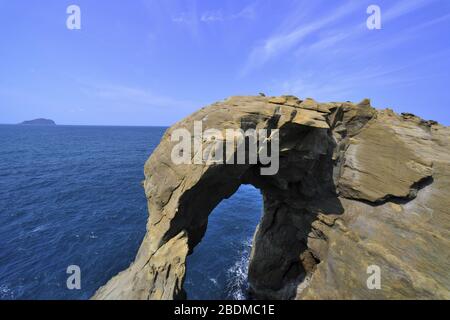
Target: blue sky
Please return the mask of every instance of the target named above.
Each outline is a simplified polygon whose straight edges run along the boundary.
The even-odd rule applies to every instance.
[[[376,108],[392,108],[398,112],[409,112],[450,125],[450,1],[446,0],[334,0],[277,0],[220,0],[177,1],[165,0],[40,0],[0,0],[0,123],[15,123],[38,117],[50,118],[61,124],[134,125],[170,125],[199,108],[232,95],[255,95],[262,91],[269,95],[293,94],[302,98],[312,97],[320,101],[359,101],[368,96]],[[66,25],[66,8],[74,3],[81,8],[81,30],[67,30]],[[375,3],[381,8],[382,30],[370,30],[366,27],[367,7]]]

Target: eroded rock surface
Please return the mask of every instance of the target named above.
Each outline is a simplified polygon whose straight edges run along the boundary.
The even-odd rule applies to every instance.
[[[243,184],[251,184],[260,189],[264,200],[264,214],[255,234],[249,269],[250,292],[255,298],[293,299],[390,299],[431,298],[450,299],[450,129],[431,121],[424,121],[410,114],[398,115],[390,110],[376,111],[367,99],[356,105],[351,103],[319,103],[311,99],[301,100],[293,96],[260,97],[233,97],[202,109],[170,128],[146,164],[144,186],[150,212],[146,235],[135,261],[129,268],[113,278],[95,294],[94,299],[185,299],[183,288],[186,267],[186,256],[192,252],[205,233],[209,214],[221,200],[229,197]],[[174,164],[171,159],[172,150],[177,143],[170,140],[175,129],[184,128],[193,131],[194,121],[201,121],[204,129],[280,129],[280,169],[275,176],[261,176],[260,165],[200,164]],[[370,290],[367,285],[367,268],[373,264],[381,268],[381,290]],[[201,142],[204,148],[214,142],[207,139]]]

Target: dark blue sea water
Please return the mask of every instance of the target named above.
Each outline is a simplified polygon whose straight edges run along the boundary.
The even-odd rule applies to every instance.
[[[138,127],[18,126],[0,125],[0,299],[87,299],[110,278],[128,266],[134,258],[145,232],[147,213],[145,196],[141,185],[144,163],[159,142],[165,128]],[[248,186],[243,186],[232,198],[225,200],[216,208],[211,216],[207,234],[188,261],[186,282],[185,286],[189,299],[245,299],[246,273],[251,238],[261,213],[261,197],[258,191]],[[66,286],[67,275],[66,270],[69,265],[78,265],[81,269],[81,290],[68,290]]]

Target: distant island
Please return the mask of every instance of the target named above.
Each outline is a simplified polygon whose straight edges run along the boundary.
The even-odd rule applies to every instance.
[[[53,120],[40,118],[41,119],[36,119],[22,122],[20,125],[56,125],[56,124]]]

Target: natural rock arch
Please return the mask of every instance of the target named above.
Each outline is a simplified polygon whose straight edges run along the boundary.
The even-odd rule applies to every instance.
[[[249,269],[249,280],[252,294],[257,298],[287,299],[299,297],[327,297],[314,284],[321,285],[323,289],[335,286],[327,282],[326,271],[330,272],[329,258],[333,253],[334,239],[341,240],[340,236],[357,238],[362,235],[349,233],[345,212],[356,210],[347,202],[356,199],[360,205],[375,207],[392,199],[403,199],[407,202],[415,197],[425,180],[429,182],[433,174],[432,161],[422,158],[410,150],[402,135],[394,136],[395,149],[387,147],[396,160],[387,163],[389,167],[379,170],[367,156],[374,156],[378,150],[373,150],[372,142],[386,134],[377,119],[381,114],[371,107],[368,99],[357,105],[349,103],[318,103],[311,99],[301,100],[290,95],[276,98],[256,97],[234,97],[202,109],[169,129],[145,166],[145,178],[144,186],[150,214],[146,234],[135,261],[129,268],[112,279],[95,294],[94,299],[176,299],[185,297],[183,287],[187,257],[201,240],[206,230],[209,215],[222,200],[229,197],[243,184],[251,184],[260,189],[264,200],[264,214],[255,234]],[[275,176],[261,176],[259,164],[234,165],[224,164],[185,164],[175,165],[170,156],[176,143],[170,140],[175,129],[185,128],[192,132],[195,121],[201,121],[204,129],[280,129],[280,168]],[[318,275],[313,274],[317,264],[322,261]],[[386,116],[403,120],[387,111]],[[333,287],[329,294],[339,296]],[[431,124],[418,123],[426,128]],[[201,141],[206,146],[212,141]],[[374,171],[366,173],[367,168]],[[308,284],[308,290],[302,291]]]

